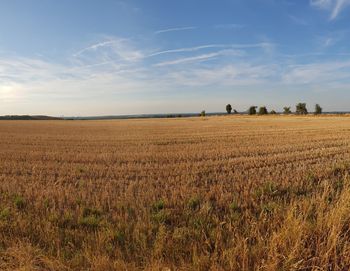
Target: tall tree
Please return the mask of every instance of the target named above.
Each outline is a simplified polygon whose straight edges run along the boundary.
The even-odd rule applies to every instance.
[[[232,110],[232,106],[229,104],[226,105],[226,110],[228,114],[231,114]]]
[[[268,114],[268,111],[266,107],[264,106],[263,106],[259,108],[258,114],[260,115],[264,115]]]
[[[256,110],[257,106],[251,106],[248,110],[248,114],[251,115],[255,115],[257,113]]]
[[[322,114],[322,109],[320,105],[318,104],[316,104],[315,107],[315,113],[316,115],[321,114]]]
[[[308,114],[308,111],[306,107],[306,103],[298,103],[296,106],[296,114],[300,115],[304,115]]]

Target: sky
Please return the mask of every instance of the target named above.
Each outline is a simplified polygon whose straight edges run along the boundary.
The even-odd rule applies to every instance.
[[[0,0],[0,115],[25,114],[40,114],[58,116],[79,116],[198,112],[205,110],[210,113],[224,111],[227,103],[239,111],[245,111],[250,105],[263,106],[279,111],[285,106],[294,106],[299,102],[306,102],[311,112],[317,102],[327,111],[350,111],[350,0],[134,0]]]

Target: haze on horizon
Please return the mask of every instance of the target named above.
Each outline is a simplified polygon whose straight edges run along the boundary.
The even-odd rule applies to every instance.
[[[325,111],[350,111],[350,87],[350,0],[222,0],[218,1],[110,0],[99,1],[93,0],[45,0],[2,0],[0,4],[0,115],[19,114],[70,115],[101,115],[165,113],[212,111],[224,111],[225,104],[231,103],[234,109],[242,111],[253,105],[266,105],[271,109],[280,110],[285,106],[293,106],[302,100],[312,107],[317,103],[321,104]]]

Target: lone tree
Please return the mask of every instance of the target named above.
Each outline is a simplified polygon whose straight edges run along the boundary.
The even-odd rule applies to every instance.
[[[232,106],[229,104],[226,105],[226,110],[228,114],[231,114],[232,110]]]
[[[201,117],[205,117],[206,115],[206,113],[204,109],[203,111],[201,111],[200,115]]]
[[[320,105],[318,104],[316,104],[315,107],[315,115],[323,114],[322,113],[322,109]]]
[[[306,107],[306,103],[298,103],[296,106],[296,114],[300,115],[304,115],[308,114],[307,108]]]
[[[292,112],[291,111],[291,107],[284,107],[283,110],[284,110],[283,113],[286,114],[291,114]]]
[[[248,114],[251,115],[255,115],[257,113],[256,110],[257,106],[251,106],[248,110]]]
[[[264,115],[268,114],[268,111],[266,107],[264,106],[263,106],[259,108],[258,114],[260,115]]]

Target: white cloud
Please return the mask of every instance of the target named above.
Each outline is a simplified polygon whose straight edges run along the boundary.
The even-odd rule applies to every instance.
[[[63,100],[68,99],[89,99],[99,97],[112,97],[120,94],[145,93],[157,90],[170,91],[180,85],[192,86],[198,84],[205,85],[221,79],[223,84],[238,82],[250,83],[258,79],[256,70],[251,66],[251,76],[246,66],[237,63],[237,77],[233,77],[233,68],[219,63],[227,60],[229,56],[245,56],[245,49],[262,49],[268,45],[264,43],[250,44],[216,44],[202,45],[195,47],[159,51],[152,54],[147,54],[148,48],[141,49],[129,40],[115,37],[109,37],[102,41],[86,47],[79,51],[72,58],[55,62],[41,59],[43,57],[27,58],[8,55],[4,57],[0,55],[0,100],[26,100],[49,99],[58,97]],[[190,64],[206,61],[215,58],[219,59],[217,65],[203,69]],[[199,55],[191,55],[191,53],[201,50],[218,48],[222,50],[207,53]],[[187,57],[179,58],[173,58],[171,54],[187,52]],[[157,56],[163,56],[167,55],[166,60],[159,62]]]
[[[330,20],[332,20],[336,19],[341,12],[350,4],[350,0],[310,0],[310,2],[311,6],[322,9],[327,10],[331,11]]]
[[[332,46],[335,42],[333,38],[327,38],[326,40],[325,38],[323,45],[324,47],[328,47]]]
[[[83,49],[74,54],[75,58],[76,57],[84,53],[85,52],[92,50],[95,50],[101,47],[103,47],[111,45],[117,43],[121,42],[119,40],[117,41],[105,41],[94,44]]]
[[[216,66],[211,68],[196,68],[183,71],[178,71],[170,72],[167,76],[169,81],[177,82],[178,85],[193,86],[202,86],[202,87],[210,85],[221,86],[250,86],[262,84],[269,82],[271,78],[275,76],[278,68],[274,65],[265,65],[241,63],[234,64],[236,65],[229,64]]]
[[[198,28],[193,26],[189,26],[187,27],[183,27],[171,28],[159,30],[154,32],[154,34],[161,34],[171,32],[179,31],[194,30]]]
[[[334,0],[310,0],[310,4],[313,6],[318,7],[316,8],[326,9],[330,8]]]
[[[101,50],[108,54],[108,57],[112,57],[114,58],[118,57],[120,60],[128,62],[141,60],[145,56],[141,50],[135,49],[133,44],[129,39],[119,38],[115,38],[113,37],[106,40],[89,46],[79,51],[73,55],[73,57],[80,58],[87,58],[92,56],[94,59],[96,54],[101,54]]]
[[[335,19],[346,6],[350,4],[350,1],[348,0],[337,0],[335,4],[334,8],[331,15],[331,19]]]
[[[205,54],[188,57],[180,58],[174,60],[166,61],[161,62],[154,65],[154,66],[159,67],[165,66],[182,64],[186,63],[201,62],[217,58],[221,56],[242,56],[244,55],[243,51],[230,49],[231,50],[221,50],[216,52]]]
[[[108,105],[117,100],[121,104],[124,97],[133,97],[134,93],[150,97],[152,92],[164,91],[164,97],[169,93],[180,90],[207,89],[215,86],[215,90],[247,88],[253,89],[276,88],[283,85],[281,89],[297,87],[304,84],[313,89],[329,87],[330,89],[344,87],[350,84],[348,77],[350,70],[350,61],[319,62],[306,65],[290,65],[290,63],[305,63],[306,57],[291,56],[287,59],[278,57],[270,48],[274,45],[267,42],[263,43],[241,44],[210,44],[178,49],[164,50],[149,54],[149,48],[142,47],[129,40],[110,37],[100,42],[85,47],[77,56],[65,61],[53,61],[45,60],[41,57],[28,58],[8,55],[0,55],[0,101],[16,103],[22,101],[26,103],[35,105],[42,101],[51,102],[58,100],[73,104],[87,100],[91,104],[100,99],[104,100]],[[58,108],[56,112],[67,114]]]
[[[205,54],[197,56],[192,57],[182,58],[174,60],[162,62],[156,64],[154,65],[158,67],[165,66],[174,65],[186,63],[192,62],[205,61],[213,58],[219,56],[219,53],[208,53],[210,54]]]
[[[192,52],[206,49],[221,48],[242,49],[257,48],[261,48],[265,49],[271,47],[273,47],[273,44],[266,42],[262,43],[250,44],[211,44],[192,47],[183,48],[167,50],[159,51],[153,53],[149,55],[148,56],[148,57],[152,57],[165,54],[181,53],[188,52]]]
[[[289,84],[313,84],[322,85],[326,83],[330,83],[336,81],[344,80],[348,80],[348,76],[350,67],[350,61],[339,61],[337,62],[333,62],[315,63],[304,65],[289,66],[286,72],[282,76],[282,82]]]

